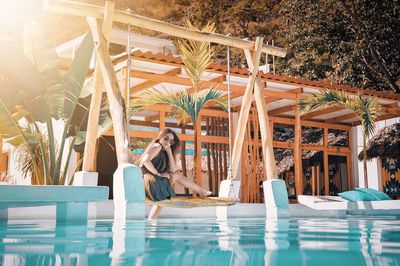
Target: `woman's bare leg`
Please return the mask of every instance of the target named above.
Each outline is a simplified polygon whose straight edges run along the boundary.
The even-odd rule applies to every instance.
[[[186,188],[191,189],[195,192],[203,196],[206,196],[211,195],[211,192],[204,189],[199,186],[181,174],[179,173],[176,173],[172,174],[173,181],[171,182],[175,183],[175,182],[181,185]]]
[[[157,219],[158,216],[162,208],[161,206],[155,205],[154,205],[150,211],[148,218],[148,220],[152,220]]]

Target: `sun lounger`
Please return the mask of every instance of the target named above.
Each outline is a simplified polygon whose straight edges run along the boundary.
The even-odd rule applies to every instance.
[[[97,186],[36,186],[14,185],[0,185],[0,220],[7,221],[8,217],[8,208],[56,205],[56,218],[57,222],[81,222],[87,220],[88,208],[88,202],[103,201],[108,199],[109,191],[109,187]],[[41,212],[39,208],[37,212]]]
[[[319,196],[299,195],[298,198],[299,203],[316,210],[339,210],[346,211],[348,215],[391,215],[396,216],[400,215],[400,200],[394,200],[372,201],[363,201],[351,202],[342,198],[338,196]]]

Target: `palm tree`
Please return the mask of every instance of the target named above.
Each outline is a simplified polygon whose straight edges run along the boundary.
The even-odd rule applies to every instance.
[[[375,123],[381,107],[376,96],[363,96],[359,93],[354,98],[342,91],[338,91],[327,89],[318,94],[314,94],[310,97],[306,99],[302,99],[298,101],[298,107],[301,113],[304,114],[313,111],[327,108],[333,106],[339,106],[351,110],[361,122],[363,141],[363,154],[364,176],[364,181],[365,187],[368,187],[367,161],[366,150],[366,142],[369,137],[374,134],[376,128]]]
[[[154,88],[146,91],[138,98],[132,101],[131,105],[134,113],[141,110],[146,106],[157,104],[165,104],[173,108],[170,115],[176,119],[179,124],[185,124],[192,123],[195,131],[195,154],[194,156],[195,166],[198,159],[197,156],[197,130],[195,125],[198,121],[199,113],[205,106],[211,102],[215,103],[224,110],[227,111],[226,101],[221,97],[223,92],[213,89],[213,84],[205,90],[201,82],[202,75],[210,63],[213,55],[213,51],[208,42],[202,42],[191,40],[178,40],[178,48],[181,52],[184,65],[183,68],[191,81],[194,90],[194,94],[188,94],[186,90],[175,92],[165,89],[165,93]],[[213,24],[208,23],[201,31],[208,32],[214,32],[215,28]],[[198,30],[188,21],[185,25],[191,29]],[[194,179],[196,183],[197,178],[195,175]]]

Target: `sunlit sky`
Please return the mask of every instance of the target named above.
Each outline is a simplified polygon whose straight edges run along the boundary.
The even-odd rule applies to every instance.
[[[9,39],[19,41],[22,35],[24,25],[28,22],[32,20],[38,21],[45,29],[51,38],[54,45],[58,45],[66,41],[78,36],[87,30],[85,22],[83,27],[84,18],[75,17],[71,19],[73,17],[56,14],[43,11],[43,0],[0,0],[0,38],[5,39]]]

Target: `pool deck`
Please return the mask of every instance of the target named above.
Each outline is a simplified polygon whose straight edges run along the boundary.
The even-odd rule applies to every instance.
[[[262,218],[266,217],[265,204],[253,204],[239,203],[235,205],[226,207],[212,207],[180,208],[166,207],[162,209],[159,218],[244,218]],[[8,220],[40,220],[55,219],[56,215],[56,207],[54,206],[27,207],[9,208],[8,213]],[[295,218],[345,218],[347,214],[343,211],[325,211],[315,210],[300,204],[289,204],[290,217]],[[113,219],[114,208],[114,204],[112,200],[89,203],[88,210],[88,220],[101,219]],[[146,206],[146,218],[151,208],[151,206]],[[385,215],[400,215],[400,214],[388,213]],[[361,214],[369,214],[367,213],[358,213]]]

